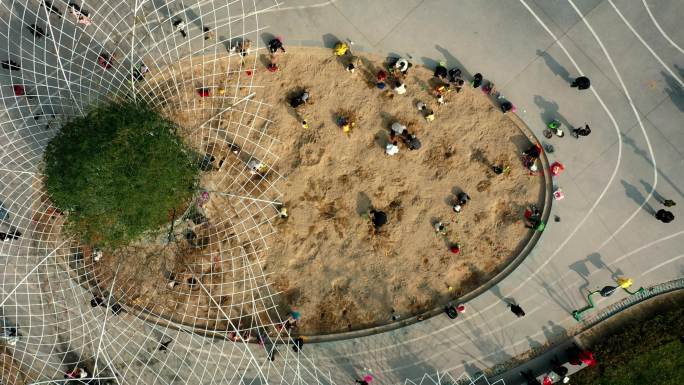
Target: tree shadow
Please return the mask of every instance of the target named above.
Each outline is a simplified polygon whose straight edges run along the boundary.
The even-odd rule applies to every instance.
[[[581,304],[580,300],[576,300],[571,296],[569,294],[568,290],[575,290],[571,283],[566,283],[563,279],[559,280],[558,278],[563,276],[563,275],[557,266],[550,265],[545,269],[532,277],[540,287],[544,289],[547,294],[560,308],[569,313],[578,308]],[[553,286],[548,283],[556,280],[557,283]]]
[[[475,324],[475,320],[471,319],[459,325],[458,327],[461,331],[462,336],[478,349],[481,355],[485,356],[493,363],[505,362],[511,360],[513,357],[503,350],[507,346],[511,344],[503,339],[508,335],[503,329],[499,335],[502,339],[498,339],[494,333],[485,333],[479,326]],[[485,319],[484,325],[487,330],[492,330],[487,325],[486,320]]]
[[[631,198],[634,202],[641,206],[643,203],[643,209],[651,215],[655,215],[655,211],[650,204],[645,201],[645,198],[638,189],[638,188],[623,179],[621,183],[625,189],[625,193],[627,197]]]
[[[665,89],[665,93],[669,96],[675,106],[682,112],[684,112],[684,90],[681,85],[677,82],[675,78],[668,74],[664,71],[661,71],[661,75],[663,76],[667,86]],[[680,73],[684,72],[682,69],[675,65],[675,67]]]
[[[558,120],[567,129],[571,129],[572,127],[568,121],[559,113],[559,106],[556,102],[552,101],[546,99],[540,95],[535,95],[534,100],[535,104],[542,110],[540,116],[544,124],[546,124],[553,120]]]
[[[569,73],[561,64],[556,61],[554,57],[550,55],[547,51],[542,51],[538,49],[536,50],[537,56],[541,57],[552,72],[558,76],[559,76],[565,81],[570,84],[574,79],[571,78]]]
[[[572,311],[576,309],[576,305],[572,304],[567,295],[566,295],[559,290],[554,287],[550,286],[548,282],[544,281],[538,282],[544,289],[552,300],[565,311],[568,313],[572,313]]]

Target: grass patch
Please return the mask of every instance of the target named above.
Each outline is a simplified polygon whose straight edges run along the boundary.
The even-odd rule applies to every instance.
[[[572,384],[601,385],[648,384],[669,385],[680,384],[684,374],[684,331],[681,326],[684,322],[684,310],[680,305],[643,321],[635,320],[616,333],[605,337],[602,341],[591,348],[595,354],[599,364],[594,367],[584,369],[572,376]]]
[[[642,354],[619,367],[610,367],[606,368],[602,375],[595,384],[608,385],[643,384],[676,385],[680,385],[684,374],[684,344],[676,340]]]
[[[115,248],[129,243],[147,231],[157,229],[170,220],[169,212],[186,204],[192,197],[196,187],[198,173],[197,154],[185,146],[176,132],[176,126],[146,105],[130,103],[110,103],[93,108],[85,117],[79,117],[69,121],[47,146],[44,156],[44,184],[52,202],[63,211],[68,212],[67,230],[88,244],[102,247]]]

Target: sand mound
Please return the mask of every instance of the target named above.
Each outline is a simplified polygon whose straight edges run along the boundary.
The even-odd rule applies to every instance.
[[[502,114],[479,89],[466,87],[459,93],[449,92],[446,105],[438,105],[431,91],[435,85],[431,70],[415,65],[405,80],[408,90],[403,96],[374,86],[375,73],[384,66],[382,58],[366,54],[356,58],[357,73],[344,71],[345,60],[334,58],[329,50],[291,49],[277,60],[281,70],[271,74],[264,67],[268,57],[259,53],[257,76],[248,75],[245,70],[230,72],[239,60],[234,57],[203,62],[196,58],[149,76],[139,88],[164,100],[165,112],[183,127],[183,135],[192,146],[214,158],[203,173],[202,186],[210,192],[208,201],[177,218],[175,243],[165,244],[161,235],[114,255],[105,255],[98,265],[98,285],[107,288],[117,269],[118,297],[161,315],[196,327],[227,328],[226,314],[245,326],[257,311],[244,294],[250,290],[240,274],[260,259],[259,272],[270,274],[266,280],[281,293],[274,298],[282,315],[295,308],[303,315],[298,329],[301,334],[331,333],[382,324],[434,308],[479,286],[503,268],[517,253],[530,231],[520,222],[525,205],[542,203],[543,180],[521,166],[517,154],[530,143],[511,118]],[[392,157],[385,154],[391,123],[398,121],[410,127],[423,144],[414,152],[400,145],[400,152]],[[274,205],[215,194],[214,190],[254,196],[278,196],[277,187],[290,216],[279,220]],[[388,223],[376,232],[364,214],[371,206],[388,214]],[[304,89],[310,90],[310,101],[296,111],[288,105],[288,97]],[[335,123],[340,114],[353,115],[357,124],[348,135]],[[458,214],[451,209],[456,193],[466,191],[472,199]],[[267,165],[261,176],[249,174],[245,164],[255,157]],[[415,104],[423,100],[437,117],[428,123]],[[491,170],[493,165],[510,165],[510,171],[498,176]],[[447,225],[447,235],[437,234],[433,226],[437,220]],[[266,244],[259,243],[260,235],[277,230]],[[211,96],[201,98],[195,89],[207,86]],[[456,241],[462,246],[459,254],[450,253],[449,246]],[[240,143],[240,154],[232,153],[230,143]],[[253,88],[236,88],[250,78]],[[228,108],[238,103],[250,103],[250,108]],[[245,63],[254,62],[255,56],[249,55]]]

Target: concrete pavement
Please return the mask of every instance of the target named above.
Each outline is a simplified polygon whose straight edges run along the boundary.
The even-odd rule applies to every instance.
[[[230,29],[237,10],[202,0],[199,7],[178,2],[130,2],[128,9],[108,4],[101,9],[98,27],[75,41],[60,40],[60,47],[72,55],[57,62],[46,53],[45,68],[58,71],[87,91],[75,93],[76,100],[84,104],[104,90],[125,92],[124,73],[101,73],[82,69],[94,64],[93,54],[103,47],[129,53],[122,61],[129,69],[139,55],[149,66],[170,64],[182,57],[222,49],[202,46],[201,39],[184,42],[168,30],[168,17],[189,8],[185,15],[211,16],[219,36],[257,36],[266,25],[269,33],[284,36],[286,45],[330,45],[336,39],[353,39],[356,48],[383,54],[410,55],[415,62],[431,66],[442,59],[470,74],[481,71],[518,107],[518,114],[540,138],[545,120],[558,117],[566,127],[589,123],[593,134],[579,140],[570,137],[549,139],[556,149],[549,159],[564,162],[566,170],[556,181],[567,197],[554,204],[553,211],[562,221],[549,223],[537,247],[519,268],[488,292],[468,303],[468,313],[455,322],[440,316],[402,329],[359,339],[306,346],[299,363],[287,362],[289,373],[315,366],[333,382],[347,383],[366,368],[371,368],[380,384],[398,383],[436,371],[477,373],[562,336],[576,324],[569,312],[585,305],[585,291],[611,283],[615,276],[623,274],[634,279],[636,285],[649,285],[683,276],[684,188],[682,165],[684,142],[684,94],[682,90],[684,31],[678,27],[684,4],[676,1],[489,1],[406,0],[396,1],[292,1]],[[246,353],[236,344],[202,340],[182,332],[161,331],[180,340],[163,359],[153,350],[160,331],[129,320],[120,324],[115,320],[108,325],[106,348],[117,371],[129,383],[171,383],[178,380],[202,383],[237,382],[223,363],[243,357]],[[34,131],[17,129],[6,125],[0,138],[17,146],[17,137],[38,152],[24,161],[12,159],[11,169],[30,170],[45,140]],[[28,190],[22,176],[2,170],[1,200],[13,210],[22,205],[10,193]],[[657,195],[677,201],[675,222],[665,225],[653,219]],[[8,79],[2,78],[5,114],[16,121],[31,115],[23,103],[11,108],[6,92]],[[55,99],[66,114],[73,110],[72,96],[62,80],[53,80],[62,97]],[[592,90],[579,92],[567,83],[581,72],[592,79]],[[504,298],[515,298],[528,314],[519,320],[505,308]],[[102,327],[100,315],[84,310],[86,325],[92,325],[88,335]],[[88,296],[69,285],[59,288],[74,296],[64,302]],[[92,337],[82,339],[90,354],[98,350]],[[2,159],[24,152],[20,146],[10,151],[5,145]],[[602,307],[625,296],[621,292],[598,303]],[[243,13],[268,5],[241,3]],[[12,55],[29,55],[16,45],[9,44]],[[190,36],[200,34],[199,23],[190,23]],[[13,3],[11,14],[18,18],[21,6]],[[22,345],[28,354],[41,343]],[[45,362],[53,362],[50,351],[44,351]],[[14,255],[10,249],[2,248],[3,255]],[[76,311],[65,319],[80,318]],[[254,347],[255,357],[265,353]]]

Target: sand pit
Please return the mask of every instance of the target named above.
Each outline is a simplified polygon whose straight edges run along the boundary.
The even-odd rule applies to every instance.
[[[187,214],[177,220],[175,242],[166,245],[162,237],[146,240],[114,255],[104,255],[95,272],[99,287],[108,287],[117,269],[118,298],[173,320],[198,327],[229,329],[226,314],[247,328],[254,317],[267,317],[274,308],[259,314],[245,297],[245,292],[266,290],[249,288],[239,270],[257,268],[280,294],[272,297],[282,317],[295,308],[302,314],[298,334],[326,334],[380,325],[430,310],[466,293],[487,281],[513,259],[531,232],[521,221],[524,206],[543,203],[543,177],[533,176],[519,163],[518,155],[530,142],[512,119],[493,106],[483,91],[466,86],[460,93],[451,92],[440,107],[432,93],[432,70],[414,65],[406,79],[407,92],[403,95],[376,88],[373,81],[385,58],[369,55],[358,56],[356,73],[350,74],[328,49],[290,49],[277,60],[281,70],[274,73],[265,70],[266,55],[258,54],[257,76],[225,72],[240,59],[230,58],[202,63],[197,58],[149,76],[140,90],[165,99],[164,111],[184,128],[183,135],[191,145],[215,158],[201,178],[206,190],[265,197],[281,192],[290,217],[280,220],[273,205],[212,193],[199,210],[203,220],[194,220]],[[402,145],[394,157],[384,154],[392,122],[407,124],[423,143],[421,149],[412,152]],[[364,214],[371,206],[388,214],[388,223],[375,233]],[[310,101],[296,112],[287,104],[287,96],[305,88],[311,93]],[[357,126],[345,135],[335,122],[341,110],[354,114]],[[250,175],[244,164],[257,152],[265,164],[264,177]],[[472,199],[458,214],[451,209],[456,193],[466,191]],[[428,123],[415,105],[421,100],[435,111],[436,120]],[[234,89],[238,77],[243,85],[247,76],[256,88]],[[491,165],[510,165],[510,171],[497,176]],[[446,223],[447,235],[436,234],[435,221]],[[208,86],[212,96],[200,98],[195,89]],[[277,232],[263,244],[257,239],[270,229]],[[233,103],[251,103],[249,108],[226,109]],[[240,142],[241,154],[231,152],[230,143]],[[461,253],[450,253],[449,245],[459,242]],[[253,53],[245,59],[248,66],[255,60]],[[220,119],[201,125],[218,115]],[[253,267],[258,258],[263,264]],[[268,142],[269,151],[261,151]]]
[[[281,58],[282,72],[260,76],[271,96],[266,99],[273,104],[274,136],[282,141],[279,170],[285,177],[281,190],[291,216],[278,227],[279,233],[267,261],[275,285],[284,292],[287,303],[298,308],[306,316],[301,325],[302,332],[339,331],[390,322],[393,313],[402,317],[423,312],[475,288],[491,277],[512,258],[529,232],[520,221],[525,204],[541,202],[542,178],[530,176],[516,159],[527,140],[516,125],[493,106],[481,91],[466,87],[461,93],[449,93],[446,105],[438,106],[435,97],[429,94],[432,71],[424,68],[412,68],[406,81],[408,92],[402,96],[367,85],[382,64],[381,57],[368,57],[354,75],[347,73],[329,51],[307,50],[305,55],[296,51]],[[398,155],[388,156],[383,152],[393,121],[412,123],[422,143],[422,149],[410,151],[402,147]],[[282,101],[282,95],[298,87],[310,89],[312,102],[301,109],[310,127],[303,130]],[[389,215],[389,223],[374,235],[368,221],[360,215],[369,202]],[[333,116],[339,110],[355,111],[359,126],[349,135],[344,135],[334,123]],[[457,191],[466,191],[472,199],[457,215],[450,205]],[[436,119],[429,124],[414,106],[420,99],[434,110]],[[506,175],[494,175],[490,164],[509,164],[512,170]],[[444,222],[449,230],[446,238],[436,234],[433,223],[438,220]],[[448,242],[458,242],[463,250],[458,254],[449,253]]]

